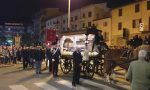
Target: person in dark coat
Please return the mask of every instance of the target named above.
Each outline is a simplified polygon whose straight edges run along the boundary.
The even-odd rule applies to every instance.
[[[13,64],[16,64],[17,62],[17,52],[16,48],[14,48],[12,49],[12,53],[13,57],[12,55],[13,59],[12,57],[13,61]]]
[[[27,48],[25,46],[22,50],[22,54],[23,62],[23,69],[26,69],[29,63],[29,53]]]
[[[150,35],[148,35],[148,45],[150,45]]]
[[[56,78],[58,75],[58,69],[59,59],[61,55],[60,51],[59,46],[54,46],[54,48],[52,50],[53,54],[52,55],[53,60],[52,58],[53,64],[53,74]]]
[[[47,48],[46,51],[46,58],[47,56],[46,65],[47,68],[47,64],[49,60],[49,72],[53,71],[52,70],[52,52],[50,48]]]
[[[82,56],[79,50],[79,48],[77,48],[76,51],[73,52],[73,76],[72,85],[75,86],[77,85],[75,84],[79,84],[80,74],[82,61]]]
[[[16,55],[17,53],[17,59],[20,63],[21,61],[22,52],[21,54],[21,48],[18,48]]]
[[[32,47],[30,47],[29,51],[30,63],[30,67],[34,68],[34,59],[35,49]]]
[[[45,61],[45,50],[46,49],[42,48],[42,60]]]
[[[133,44],[134,49],[135,48],[139,46],[139,39],[138,35],[135,35],[132,40],[133,40],[132,42]]]
[[[138,41],[138,46],[139,46],[143,44],[143,38],[142,40],[141,36],[139,36]]]
[[[48,67],[48,63],[49,59],[48,56],[49,52],[49,48],[46,48],[45,53],[46,58],[45,56],[46,59],[45,64],[46,62],[46,69]]]
[[[43,59],[42,56],[42,50],[40,46],[37,46],[35,52],[35,58],[34,56],[35,60],[35,64],[36,70],[36,74],[41,74],[41,70],[42,60]]]

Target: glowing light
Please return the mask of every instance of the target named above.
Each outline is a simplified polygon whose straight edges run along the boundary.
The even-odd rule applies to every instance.
[[[12,40],[7,40],[7,42],[12,43]]]

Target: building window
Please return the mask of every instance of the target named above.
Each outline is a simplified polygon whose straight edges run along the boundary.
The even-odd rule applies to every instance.
[[[59,24],[59,21],[57,19],[56,24]]]
[[[73,21],[73,17],[71,17],[71,23]]]
[[[63,20],[64,25],[65,24],[65,20]]]
[[[88,27],[91,27],[91,22],[88,22]]]
[[[140,10],[140,6],[141,5],[137,4],[135,6],[135,12],[139,12]]]
[[[105,27],[109,24],[107,22],[103,22],[103,26]]]
[[[134,28],[136,27],[136,23],[135,20],[133,20],[132,25],[133,29]]]
[[[118,16],[122,16],[122,9],[119,9],[118,12]]]
[[[85,18],[85,13],[83,13],[83,18]]]
[[[74,29],[74,25],[71,25],[71,29]]]
[[[75,25],[75,29],[77,29],[77,25]]]
[[[118,30],[122,30],[122,23],[120,21],[118,24]]]
[[[92,12],[88,12],[88,17],[92,17]]]
[[[82,25],[83,29],[85,27],[85,23],[83,23]]]
[[[79,19],[77,18],[79,17],[75,16],[75,20]]]
[[[147,10],[150,10],[150,1],[147,1]]]
[[[140,24],[142,21],[141,19],[135,19],[137,20],[133,20],[132,25],[133,28],[139,28]]]
[[[53,26],[55,23],[55,21],[53,21],[52,24]]]
[[[65,31],[65,27],[63,27],[63,31]]]

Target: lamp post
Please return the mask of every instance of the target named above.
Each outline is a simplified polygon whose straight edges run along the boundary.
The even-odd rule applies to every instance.
[[[70,29],[70,0],[68,0],[68,29]]]

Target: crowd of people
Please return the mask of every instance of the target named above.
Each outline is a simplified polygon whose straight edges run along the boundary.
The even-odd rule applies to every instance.
[[[144,37],[146,38],[142,39],[141,36],[136,35],[131,39],[130,39],[128,43],[131,47],[135,48],[143,44],[145,44],[150,45],[150,35]]]
[[[0,66],[10,65],[14,65],[18,63],[22,63],[23,70],[25,70],[29,68],[33,68],[34,69],[35,67],[36,73],[36,74],[40,74],[41,72],[41,66],[43,61],[47,62],[46,63],[46,68],[49,60],[49,72],[53,71],[53,73],[56,77],[57,76],[58,68],[59,59],[61,54],[60,55],[60,50],[58,46],[57,45],[53,45],[51,48],[43,48],[39,45],[35,45],[37,46],[33,46],[27,47],[25,46],[17,48],[18,47],[12,46],[0,46]],[[54,64],[52,67],[52,63]]]
[[[0,65],[15,64],[19,63],[17,62],[22,62],[23,71],[24,69],[25,71],[28,67],[35,68],[35,73],[37,74],[41,74],[41,66],[43,61],[47,62],[46,63],[46,68],[48,67],[49,72],[51,72],[55,78],[56,77],[58,76],[58,66],[61,55],[60,49],[59,45],[52,45],[49,49],[48,47],[44,48],[43,48],[39,45],[35,45],[37,46],[25,47],[26,46],[17,48],[14,46],[0,46]],[[132,90],[149,90],[150,86],[150,71],[149,73],[150,67],[150,54],[148,50],[142,50],[140,51],[139,52],[139,57],[137,61],[134,61],[130,64],[127,75],[126,74],[126,79],[131,82],[131,86]],[[80,74],[82,63],[82,56],[80,51],[79,48],[75,48],[77,49],[73,52],[73,76],[72,85],[75,86],[77,85],[75,84],[80,84]],[[135,48],[143,44],[150,45],[150,34],[149,36],[144,38],[144,41],[140,36],[136,35],[129,41],[130,45],[131,45]]]
[[[19,58],[20,54],[19,56],[20,52],[20,48],[17,49],[15,46],[0,46],[0,64],[16,64],[18,59],[18,61],[22,61],[21,60],[20,56]]]
[[[0,65],[6,65],[13,64],[22,63],[23,70],[29,69],[29,67],[31,68],[35,68],[35,72],[37,75],[42,73],[41,70],[41,66],[43,61],[45,61],[46,65],[46,68],[48,68],[48,71],[52,73],[54,77],[57,77],[58,75],[58,66],[61,54],[59,45],[52,45],[51,48],[43,48],[39,45],[35,45],[37,46],[25,47],[27,46],[17,48],[14,46],[0,46],[0,56],[1,54],[0,61]],[[80,51],[78,48],[73,54],[73,78],[72,85],[75,86],[77,85],[75,84],[79,84],[80,74],[82,60],[82,56]]]

